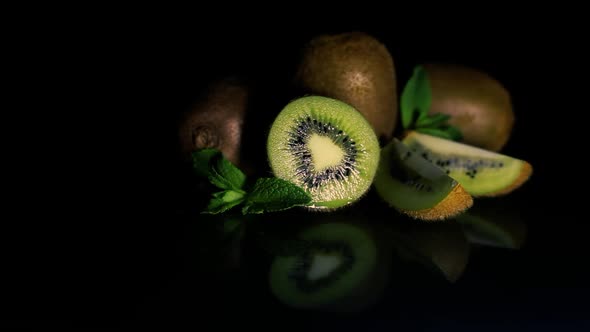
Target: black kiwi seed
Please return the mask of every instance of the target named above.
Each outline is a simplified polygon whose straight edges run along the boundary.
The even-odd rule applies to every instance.
[[[350,168],[354,168],[355,164],[356,156],[358,152],[354,145],[354,141],[349,138],[343,131],[337,129],[329,123],[324,123],[315,119],[310,122],[310,117],[303,119],[295,126],[297,130],[292,131],[288,146],[291,152],[295,155],[301,156],[296,167],[298,174],[308,188],[318,187],[331,180],[341,180],[346,177],[350,176],[351,172]],[[341,147],[345,154],[344,161],[344,165],[347,169],[343,172],[338,168],[329,168],[318,173],[310,170],[311,160],[311,152],[306,145],[308,139],[312,134],[317,134],[330,137],[333,142]],[[341,139],[342,135],[345,138]]]
[[[456,157],[449,159],[445,158],[441,158],[435,154],[431,155],[420,146],[413,146],[411,150],[420,154],[423,158],[432,162],[436,165],[444,169],[446,174],[450,174],[451,169],[461,169],[466,170],[464,174],[473,179],[477,174],[478,170],[486,167],[493,168],[500,168],[504,166],[503,162],[497,162],[483,159],[473,160],[460,160]]]

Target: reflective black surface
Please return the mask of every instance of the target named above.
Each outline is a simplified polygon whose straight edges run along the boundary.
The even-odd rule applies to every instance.
[[[560,126],[551,115],[559,105],[551,98],[556,91],[548,79],[566,66],[548,54],[550,42],[543,33],[488,30],[484,24],[471,26],[470,30],[432,29],[427,35],[391,28],[386,24],[314,25],[274,37],[265,29],[237,27],[224,32],[186,27],[144,30],[114,43],[115,60],[120,78],[115,86],[126,97],[111,104],[117,111],[108,122],[116,128],[101,127],[101,150],[91,158],[100,166],[77,177],[88,189],[67,202],[67,224],[31,223],[27,239],[7,264],[10,275],[7,318],[16,325],[107,327],[156,326],[166,328],[185,326],[196,329],[214,326],[282,327],[301,326],[412,330],[465,329],[514,329],[522,327],[577,329],[588,323],[587,238],[584,228],[587,218],[578,216],[586,205],[575,191],[577,181],[569,176],[582,167],[564,163],[555,138]],[[517,120],[513,134],[503,153],[529,161],[535,169],[529,182],[506,197],[488,200],[484,203],[503,214],[485,217],[492,223],[509,220],[510,225],[488,237],[467,222],[453,220],[443,224],[416,224],[382,205],[372,193],[347,210],[358,222],[378,231],[390,266],[373,304],[360,312],[342,313],[294,309],[280,302],[269,289],[268,274],[274,253],[264,243],[289,239],[310,221],[302,210],[229,221],[203,217],[199,212],[205,201],[189,167],[179,158],[176,131],[178,115],[190,106],[200,91],[214,78],[237,74],[250,80],[258,91],[253,103],[261,113],[252,115],[245,135],[253,160],[265,160],[263,139],[269,113],[278,111],[291,96],[287,86],[300,45],[319,33],[355,29],[369,32],[383,40],[395,59],[400,90],[416,64],[425,61],[453,62],[478,67],[500,80],[512,94]],[[567,132],[558,137],[566,142]]]

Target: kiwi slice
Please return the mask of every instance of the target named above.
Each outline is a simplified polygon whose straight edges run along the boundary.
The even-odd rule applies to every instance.
[[[276,256],[271,265],[269,273],[270,289],[278,300],[289,306],[302,309],[342,312],[359,311],[374,302],[375,295],[381,294],[388,278],[381,278],[390,270],[385,268],[392,262],[380,250],[375,238],[369,229],[355,223],[331,221],[309,227],[298,234],[298,239],[305,241],[307,248],[299,253],[283,256]]]
[[[333,209],[355,202],[368,191],[374,178],[379,162],[379,145],[375,133],[368,122],[355,108],[341,101],[321,96],[308,96],[291,101],[280,113],[274,121],[268,137],[267,150],[270,165],[275,176],[291,182],[301,187],[313,197],[310,208],[325,209]]]
[[[452,178],[456,180],[473,196],[497,196],[507,194],[518,188],[527,181],[532,173],[532,166],[526,161],[461,143],[417,132],[411,131],[404,137],[403,141],[413,153],[418,155],[436,165]]]
[[[381,153],[380,162],[374,183],[375,188],[380,197],[396,209],[414,218],[425,220],[441,220],[455,216],[469,208],[473,202],[472,198],[457,181],[450,177],[443,171],[430,163],[416,153],[412,151],[395,137],[391,142],[384,147]]]

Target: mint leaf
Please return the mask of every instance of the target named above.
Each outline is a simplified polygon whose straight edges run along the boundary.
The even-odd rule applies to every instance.
[[[423,127],[435,128],[443,124],[451,118],[451,116],[446,114],[441,113],[437,113],[435,114],[428,115],[426,116],[418,119],[416,123],[416,128]]]
[[[421,127],[414,130],[422,133],[443,138],[456,141],[461,139],[462,136],[460,131],[456,127],[450,126],[444,126],[446,127],[432,128],[425,128]]]
[[[311,196],[301,188],[290,182],[277,178],[261,178],[256,181],[250,193],[246,198],[245,204],[242,210],[243,214],[254,213],[259,213],[284,210],[297,206],[303,206],[311,202]]]
[[[209,179],[212,184],[222,189],[231,190],[240,190],[245,183],[246,177],[242,171],[226,159],[221,153],[212,157],[209,164]]]
[[[198,175],[204,177],[208,177],[210,173],[210,169],[209,164],[211,159],[217,155],[222,153],[218,150],[213,148],[207,148],[196,151],[191,154],[193,168]]]
[[[444,130],[437,128],[417,128],[416,131],[422,133],[433,136],[435,136],[447,139],[452,140],[452,136]]]
[[[402,124],[405,129],[411,128],[415,118],[421,119],[426,116],[431,106],[431,91],[426,71],[420,66],[416,66],[412,76],[406,84],[402,92],[401,98],[400,109]]]
[[[213,194],[213,197],[210,201],[204,213],[215,214],[221,213],[226,211],[239,204],[244,201],[245,192],[242,191],[227,190],[219,192]]]
[[[462,139],[463,137],[461,130],[454,126],[449,125],[445,127],[445,131],[450,135],[452,140],[458,141]]]

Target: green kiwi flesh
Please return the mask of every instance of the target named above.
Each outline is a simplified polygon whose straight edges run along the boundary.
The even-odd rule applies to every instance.
[[[532,167],[528,162],[505,155],[475,147],[465,144],[413,131],[404,136],[403,141],[415,155],[419,155],[438,167],[451,177],[456,180],[473,196],[496,196],[506,194],[519,187],[528,180],[532,172]]]
[[[374,185],[377,192],[382,199],[398,210],[415,218],[427,220],[442,220],[456,215],[464,211],[472,205],[472,198],[463,190],[458,182],[430,163],[417,154],[413,152],[403,143],[395,138],[382,149],[380,160],[380,164],[375,178]]]
[[[300,308],[346,311],[342,304],[353,298],[357,298],[368,287],[378,266],[377,262],[378,250],[377,245],[371,234],[364,229],[353,224],[345,223],[329,222],[312,226],[304,230],[299,234],[299,238],[309,243],[304,252],[296,255],[275,257],[270,267],[269,280],[272,293],[283,303],[293,307]]]
[[[274,121],[270,130],[267,143],[267,150],[270,166],[275,176],[291,182],[302,188],[312,196],[310,208],[323,209],[334,209],[351,203],[359,199],[369,190],[378,166],[380,153],[378,140],[371,126],[359,112],[351,106],[338,100],[319,96],[307,96],[291,101],[279,114]]]

